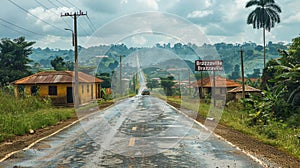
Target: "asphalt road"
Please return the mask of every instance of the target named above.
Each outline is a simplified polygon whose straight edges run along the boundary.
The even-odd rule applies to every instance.
[[[228,143],[217,137],[212,134],[200,125],[194,122],[160,100],[151,96],[139,96],[127,99],[104,111],[98,112],[86,118],[79,123],[37,144],[30,149],[15,154],[9,159],[0,163],[0,167],[52,167],[85,167],[89,168],[98,167],[200,167],[222,168],[235,167],[239,168],[244,167],[263,167],[248,156]]]

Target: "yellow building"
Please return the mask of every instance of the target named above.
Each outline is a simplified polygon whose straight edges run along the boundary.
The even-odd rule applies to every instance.
[[[54,105],[64,105],[73,104],[73,95],[75,83],[75,75],[73,71],[47,71],[43,72],[40,72],[24,78],[17,80],[13,82],[15,90],[15,95],[18,96],[21,88],[25,92],[23,93],[30,95],[38,95],[42,97],[50,96],[51,100]],[[101,90],[101,84],[102,80],[93,76],[80,72],[78,72],[79,90],[79,103],[81,104],[89,102],[98,98],[100,98]]]

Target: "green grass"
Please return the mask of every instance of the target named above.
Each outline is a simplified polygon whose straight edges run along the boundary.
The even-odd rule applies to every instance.
[[[23,98],[16,99],[13,95],[0,91],[0,142],[17,135],[23,135],[30,132],[31,129],[34,130],[56,124],[60,121],[65,120],[75,115],[74,109],[68,108],[55,108],[51,106],[49,99],[42,99],[35,97],[31,96],[27,96]]]
[[[283,123],[272,121],[270,125],[264,126],[249,126],[248,122],[249,118],[247,114],[243,109],[242,105],[238,103],[233,103],[225,107],[220,120],[220,124],[227,126],[242,132],[255,138],[265,143],[276,147],[281,150],[286,152],[300,159],[300,141],[296,135],[300,135],[300,128],[292,128],[288,127]],[[181,103],[181,106],[182,107],[192,110],[197,111],[195,104],[199,102],[193,102],[198,100],[192,100],[182,103],[181,102],[180,98],[168,97],[168,101],[179,104]],[[206,118],[209,110],[210,110],[210,105],[205,103],[201,103],[198,110],[198,114]]]

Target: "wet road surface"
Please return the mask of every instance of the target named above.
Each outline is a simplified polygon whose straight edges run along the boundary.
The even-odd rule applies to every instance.
[[[85,167],[89,168],[96,167],[199,167],[210,168],[248,167],[263,167],[236,148],[223,141],[209,132],[200,125],[194,122],[160,100],[151,96],[137,96],[125,100],[106,110],[94,114],[84,119],[79,123],[37,144],[30,149],[15,154],[4,162],[0,163],[0,167],[39,167],[62,168]]]

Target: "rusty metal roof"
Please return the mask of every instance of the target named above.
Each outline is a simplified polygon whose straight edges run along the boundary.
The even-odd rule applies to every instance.
[[[245,85],[245,92],[261,92],[261,90],[257,89],[247,85]],[[242,92],[242,86],[238,86],[240,87],[237,87],[227,92],[230,93],[235,93]]]
[[[234,81],[220,76],[216,76],[215,79],[215,86],[218,87],[223,87],[232,88],[237,87],[242,85]],[[206,77],[208,78],[203,78],[203,87],[208,88],[214,87],[213,86],[213,77]],[[199,80],[195,82],[190,85],[196,87],[201,87],[201,80]]]
[[[45,72],[40,72],[21,79],[15,81],[12,83],[18,85],[27,84],[44,84],[63,83],[71,83],[75,82],[75,75],[74,71],[43,71]],[[78,80],[79,82],[88,83],[100,83],[104,81],[100,79],[90,75],[86,74],[82,72],[78,72]]]

